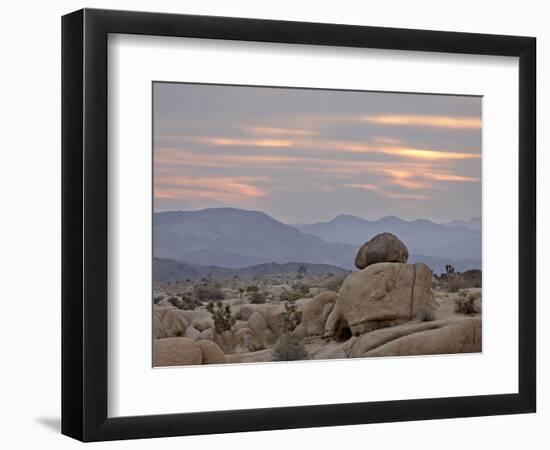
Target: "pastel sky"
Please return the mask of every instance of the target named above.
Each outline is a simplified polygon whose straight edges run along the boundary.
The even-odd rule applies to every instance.
[[[326,221],[340,214],[351,214],[372,220],[392,214],[406,219],[426,218],[437,222],[481,216],[481,97],[416,94],[167,83],[153,83],[154,211],[199,209],[228,206],[262,211],[285,223]]]

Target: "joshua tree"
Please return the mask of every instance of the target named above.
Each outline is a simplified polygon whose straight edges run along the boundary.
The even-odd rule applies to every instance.
[[[207,308],[206,306],[207,311],[211,313],[213,318],[216,330],[219,333],[230,330],[237,320],[232,316],[229,304],[224,307],[222,302],[218,301],[215,305],[213,302],[208,303]]]

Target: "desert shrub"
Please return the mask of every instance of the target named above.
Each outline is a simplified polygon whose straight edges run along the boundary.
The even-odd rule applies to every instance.
[[[224,306],[222,302],[218,301],[215,305],[213,302],[208,303],[206,308],[208,312],[210,312],[214,321],[216,331],[220,334],[231,329],[231,327],[235,324],[236,320],[231,313],[231,309],[229,305]]]
[[[423,322],[427,322],[432,321],[436,318],[434,314],[433,309],[427,306],[423,306],[418,312],[418,318]]]
[[[164,297],[164,295],[157,295],[153,297],[153,302],[154,304],[158,304]]]
[[[288,333],[281,336],[275,345],[272,351],[273,359],[275,361],[292,361],[307,359],[307,352],[300,336],[293,333]]]
[[[280,294],[279,299],[280,301],[289,302],[294,302],[299,299],[302,298],[302,294],[300,292],[294,291],[285,291]]]
[[[455,312],[464,314],[469,315],[475,313],[475,307],[474,300],[475,302],[475,297],[465,291],[460,291],[459,296],[455,301]]]
[[[249,296],[250,303],[255,304],[262,304],[266,302],[266,295],[262,292],[260,292],[256,291],[258,292],[254,292]]]
[[[250,285],[246,287],[246,292],[250,294],[250,293],[259,292],[259,290],[258,286],[254,285]]]
[[[206,284],[200,284],[202,285],[195,286],[193,291],[196,299],[200,301],[214,301],[223,300],[224,296],[223,293],[219,287]]]
[[[297,283],[294,287],[294,289],[295,291],[303,296],[307,295],[309,292],[309,286],[303,283]]]
[[[282,328],[285,333],[289,333],[295,330],[297,326],[301,323],[302,317],[302,312],[298,311],[295,304],[286,301],[285,306],[285,311],[281,313],[282,324]]]
[[[191,295],[187,293],[181,293],[180,296],[180,306],[177,306],[181,309],[188,310],[192,310],[196,307],[201,305],[201,303]]]

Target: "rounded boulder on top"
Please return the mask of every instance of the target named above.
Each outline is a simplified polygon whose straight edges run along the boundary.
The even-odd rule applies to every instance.
[[[406,263],[409,255],[408,250],[404,243],[395,235],[386,232],[376,235],[360,247],[355,259],[355,266],[359,269],[363,269],[373,264],[385,262]]]

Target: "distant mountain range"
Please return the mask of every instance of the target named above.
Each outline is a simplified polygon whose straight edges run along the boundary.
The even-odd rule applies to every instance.
[[[244,269],[265,271],[265,267],[258,269],[251,268],[273,263],[283,265],[290,263],[302,263],[333,266],[352,270],[355,255],[360,245],[378,233],[391,232],[398,236],[408,247],[411,261],[421,261],[426,263],[437,273],[444,271],[445,264],[452,264],[458,271],[481,267],[481,233],[459,223],[437,224],[428,220],[406,221],[392,215],[376,221],[370,221],[350,215],[341,215],[330,221],[321,223],[288,225],[274,219],[263,212],[229,208],[213,208],[197,211],[175,211],[154,213],[154,257],[172,261],[173,271],[193,273],[195,269],[201,279],[204,266],[212,266],[218,269]],[[163,265],[163,271],[170,271],[168,262]],[[174,266],[178,262],[188,266]],[[185,278],[194,279],[192,275]]]
[[[442,224],[448,227],[464,227],[478,232],[482,232],[482,221],[481,217],[476,217],[467,221],[463,220],[455,220]]]
[[[353,246],[340,243],[329,243],[316,236],[305,234],[294,227],[282,223],[262,212],[228,208],[215,208],[196,211],[186,211],[164,212],[154,214],[153,236],[154,240],[154,256],[195,264],[232,268],[238,268],[270,262],[281,263],[296,262],[334,265],[347,268],[352,263],[357,249]]]
[[[355,248],[379,233],[388,232],[395,234],[407,245],[410,254],[415,254],[453,259],[468,259],[481,260],[481,232],[456,224],[438,224],[425,219],[419,219],[412,221],[406,221],[394,216],[388,216],[375,221],[371,221],[350,215],[340,215],[330,221],[310,224],[295,224],[294,226],[304,233],[316,236],[327,242],[338,242],[355,246]]]
[[[329,274],[338,275],[346,273],[347,271],[339,267],[321,264],[316,264],[288,263],[284,264],[270,263],[235,269],[212,266],[203,266],[190,264],[172,260],[158,258],[154,258],[153,271],[154,280],[166,282],[182,281],[188,279],[193,281],[208,277],[216,279],[224,279],[236,277],[243,279],[249,279],[274,275],[289,274],[297,274],[300,266],[305,266],[309,275]]]

